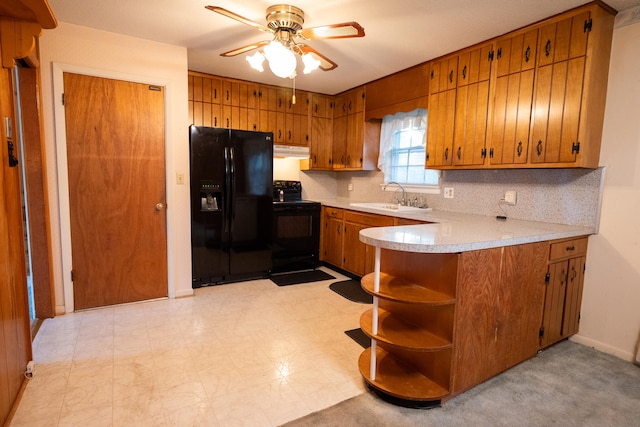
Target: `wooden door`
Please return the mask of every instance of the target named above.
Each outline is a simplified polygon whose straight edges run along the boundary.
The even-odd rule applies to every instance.
[[[31,348],[30,323],[27,298],[27,284],[23,225],[19,178],[20,174],[20,167],[9,162],[8,142],[13,144],[12,156],[20,158],[18,151],[18,135],[14,119],[14,103],[11,70],[0,67],[0,115],[3,119],[0,129],[0,137],[4,145],[0,153],[0,424],[6,420],[13,404],[17,399],[24,380],[24,372],[27,361],[32,359]],[[9,118],[13,130],[12,135],[7,133],[4,118]],[[28,124],[38,126],[37,122]]]
[[[491,164],[526,164],[529,142],[529,134],[534,81],[534,71],[538,33],[536,29],[531,31],[498,41],[496,45],[496,76],[492,114],[492,124],[489,139],[490,150],[489,155]]]
[[[81,309],[137,301],[167,296],[166,212],[165,208],[164,98],[163,87],[64,73],[64,80],[72,255],[75,309]]]
[[[343,268],[346,270],[359,276],[364,276],[365,272],[366,254],[366,245],[359,240],[359,232],[364,229],[369,227],[365,225],[356,223],[345,222],[344,229]]]
[[[587,24],[589,20],[589,12],[584,13],[544,27],[540,29],[538,81],[534,101],[531,156],[530,163],[575,163],[579,148],[579,132],[586,62],[586,49],[589,31]]]
[[[342,234],[343,223],[342,218],[337,218],[327,217],[325,220],[325,228],[324,249],[323,260],[338,267],[342,267],[342,240],[343,232]]]

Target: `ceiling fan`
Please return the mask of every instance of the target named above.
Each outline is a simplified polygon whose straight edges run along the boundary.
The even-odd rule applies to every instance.
[[[355,21],[303,29],[304,13],[301,9],[294,6],[284,4],[272,5],[266,9],[266,26],[262,25],[221,7],[213,6],[206,6],[207,9],[225,16],[265,32],[273,33],[273,39],[256,42],[221,54],[224,57],[231,57],[257,49],[263,48],[264,54],[260,51],[246,58],[251,66],[262,72],[262,63],[266,57],[273,73],[280,77],[295,77],[296,58],[295,54],[300,55],[305,66],[304,73],[308,73],[317,68],[327,71],[335,69],[337,64],[304,42],[310,40],[361,37],[365,35],[364,28]]]

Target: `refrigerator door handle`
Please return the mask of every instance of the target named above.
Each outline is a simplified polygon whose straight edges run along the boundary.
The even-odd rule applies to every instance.
[[[224,201],[223,205],[224,207],[224,211],[222,216],[224,225],[223,228],[225,233],[229,232],[229,210],[231,192],[230,177],[231,179],[230,170],[229,147],[224,147],[224,177],[225,181],[224,194]]]
[[[230,210],[229,208],[230,227],[233,232],[234,225],[234,219],[235,215],[234,208],[234,204],[235,200],[231,198],[235,198],[236,185],[235,164],[235,152],[233,147],[229,148],[230,153],[229,162],[230,168],[230,192],[229,194],[233,197],[229,197],[230,203],[229,201]]]

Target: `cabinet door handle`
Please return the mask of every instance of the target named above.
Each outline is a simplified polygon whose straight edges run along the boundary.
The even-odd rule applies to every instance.
[[[461,146],[459,146],[457,150],[457,157],[459,161],[461,158]]]
[[[530,58],[531,49],[530,46],[528,46],[525,51],[525,62],[529,62]]]
[[[217,121],[217,117],[214,117],[214,127],[217,127],[218,126]]]
[[[278,130],[278,138],[281,139],[282,137],[282,131],[280,130]]]
[[[449,150],[450,149],[446,148],[444,154],[445,160],[448,160],[448,154]]]
[[[522,154],[522,141],[519,141],[517,148],[517,155],[519,158]]]
[[[575,250],[575,246],[574,245],[566,247],[566,251],[573,251]]]
[[[214,99],[217,99],[217,88],[214,88]]]
[[[551,41],[549,40],[548,39],[545,45],[545,56],[548,57],[550,56],[551,50]]]
[[[536,151],[538,156],[541,156],[542,152],[542,142],[540,139],[537,144]]]
[[[449,82],[452,83],[453,81],[453,70],[451,70],[449,74]]]
[[[227,117],[226,122],[226,127],[229,128],[230,126],[229,120]]]
[[[228,89],[226,92],[226,100],[228,101],[230,99],[230,95]]]
[[[571,276],[569,280],[572,282],[574,281],[578,274],[575,268],[575,266],[572,266],[571,270]]]
[[[292,138],[292,134],[290,130],[288,132],[288,139],[291,140]]]
[[[462,70],[462,75],[463,79],[466,79],[467,70],[467,66],[465,65]]]

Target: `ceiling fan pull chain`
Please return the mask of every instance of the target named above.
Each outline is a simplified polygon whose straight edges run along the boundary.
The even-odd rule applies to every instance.
[[[293,82],[293,92],[291,101],[292,105],[295,105],[296,103],[295,86],[295,76],[292,80]]]

